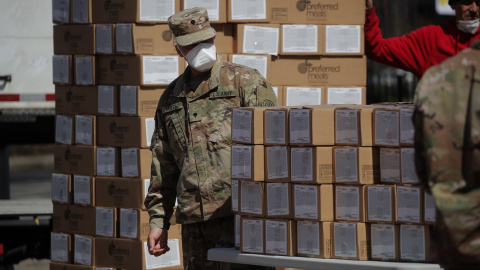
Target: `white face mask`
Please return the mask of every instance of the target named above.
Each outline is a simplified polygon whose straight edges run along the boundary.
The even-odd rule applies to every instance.
[[[200,43],[192,49],[187,55],[184,55],[180,48],[178,48],[191,67],[198,71],[203,72],[207,71],[212,68],[216,60],[216,48],[214,44],[208,43]]]
[[[458,20],[457,22],[457,26],[460,31],[474,35],[477,31],[479,27],[479,19],[475,19],[477,20],[468,20],[470,21]]]

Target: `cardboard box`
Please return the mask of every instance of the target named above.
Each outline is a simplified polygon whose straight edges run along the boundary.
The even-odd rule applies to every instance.
[[[299,256],[319,258],[324,258],[326,259],[331,258],[332,232],[331,234],[332,222],[304,221],[297,221],[297,255]]]
[[[365,222],[365,213],[364,190],[364,186],[351,186],[335,185],[335,220],[338,221],[363,222]]]
[[[333,147],[316,147],[316,178],[316,182],[320,184],[326,184],[333,183]]]
[[[400,134],[399,130],[400,126],[399,124],[400,118],[400,113],[399,109],[375,108],[373,115],[374,131],[373,138],[374,146],[396,147],[400,146]]]
[[[264,181],[264,145],[231,145],[231,156],[232,154],[231,163],[232,179],[237,179],[259,181]]]
[[[372,260],[385,261],[399,261],[399,226],[392,224],[370,224],[371,234],[371,242],[372,256]]]
[[[286,106],[286,101],[285,97],[286,95],[285,88],[282,86],[272,86],[272,89],[277,97],[278,105],[281,106]]]
[[[319,0],[303,1],[299,2],[287,0],[275,0],[270,2],[268,6],[271,13],[270,22],[273,23],[280,23],[284,24],[288,23],[301,24],[357,24],[361,25],[365,23],[365,15],[363,3],[359,1],[341,0]]]
[[[360,109],[340,107],[335,109],[335,145],[343,145],[358,146],[361,140],[360,133],[361,135]]]
[[[116,87],[112,86],[63,86],[55,85],[55,108],[56,114],[69,114],[92,115],[117,115],[119,110],[118,101],[118,91]]]
[[[430,262],[430,252],[429,254],[430,246],[430,230],[428,225],[408,225],[400,224],[400,248],[399,246],[400,253],[400,261],[417,262]]]
[[[380,171],[379,167],[380,167],[379,149],[374,147],[358,147],[358,159],[359,179],[359,183],[363,185],[374,184],[380,183]]]
[[[271,67],[272,63],[272,59],[270,55],[242,54],[229,54],[229,62],[246,66],[257,70],[263,77],[269,81],[271,75],[272,69]]]
[[[393,223],[395,219],[395,212],[394,207],[395,197],[394,186],[390,185],[368,185],[364,187],[365,208],[366,212],[365,216],[366,222],[389,223]]]
[[[96,145],[96,117],[92,115],[76,115],[75,120],[75,145],[87,145],[92,146]]]
[[[235,45],[236,45],[234,30],[234,24],[220,23],[222,24],[210,24],[216,30],[215,44],[216,50],[218,54],[232,54],[237,52]],[[219,1],[220,6],[226,4],[225,1]],[[209,13],[210,23],[216,23],[211,20],[210,14]],[[193,0],[189,0],[196,3],[199,1]],[[225,16],[226,14],[226,8],[225,10]],[[228,58],[223,58],[226,60]]]
[[[97,142],[99,146],[135,147],[138,148],[148,148],[150,145],[154,127],[154,119],[147,117],[97,117]]]
[[[87,206],[69,205],[59,204],[53,203],[53,215],[52,220],[53,228],[53,232],[61,232],[71,234],[78,234],[94,236],[96,232],[95,207]]]
[[[59,24],[66,23],[70,23],[71,21],[71,13],[70,0],[53,0],[52,3],[52,19],[53,23]]]
[[[96,54],[102,54],[109,55],[114,53],[115,43],[115,24],[96,24],[95,27],[95,50]]]
[[[415,165],[415,148],[403,147],[401,148],[400,149],[400,156],[401,178],[401,183],[404,184],[420,184],[420,181],[418,177]]]
[[[425,224],[434,225],[436,224],[436,207],[434,197],[430,193],[425,190],[424,189],[423,199],[424,197],[423,203],[424,207],[423,208],[423,219],[422,219]]]
[[[165,87],[152,87],[130,86],[120,86],[120,115],[127,116],[154,117],[157,109],[157,105],[159,100],[161,96],[165,90]]]
[[[115,53],[118,54],[152,55],[160,55],[164,54],[171,55],[175,55],[176,53],[173,35],[168,25],[169,24],[139,25],[132,23],[117,23],[115,29]]]
[[[406,107],[408,108],[400,108],[400,145],[403,146],[413,146],[414,144],[414,135],[415,129],[413,121],[414,108],[410,108]]]
[[[332,241],[332,258],[337,259],[360,260],[371,260],[371,255],[370,232],[369,224],[363,223],[334,222],[332,225],[333,240]]]
[[[51,237],[50,260],[53,262],[57,262],[72,263],[72,240],[70,235],[65,233],[59,233],[51,232]]]
[[[239,214],[243,216],[258,217],[265,217],[266,212],[265,191],[265,183],[261,182],[242,180],[238,183],[240,184],[239,193]]]
[[[145,210],[144,202],[148,189],[150,183],[150,179],[137,179],[113,177],[96,177],[96,205],[104,207],[130,208],[141,209]]]
[[[306,145],[329,146],[334,145],[334,109],[326,106],[314,106],[310,107],[306,107],[302,109],[292,108],[289,112],[289,133],[290,145]]]
[[[263,140],[265,145],[288,145],[288,110],[287,108],[270,108],[264,110],[264,138]]]
[[[169,16],[170,16],[180,11],[180,0],[162,1],[150,2],[152,1],[145,2],[142,7],[142,0],[95,0],[93,3],[93,15],[92,17],[93,23],[142,23],[146,24],[151,23],[166,23]]]
[[[96,166],[97,166],[96,170],[98,176],[120,176],[120,168],[119,163],[120,165],[119,149],[112,147],[97,147],[97,159]]]
[[[290,176],[291,182],[300,183],[316,183],[316,149],[312,147],[290,147]]]
[[[401,184],[401,171],[400,162],[401,156],[400,158],[401,148],[380,148],[380,182],[385,183]]]
[[[265,220],[260,218],[241,217],[241,224],[240,228],[241,232],[240,245],[240,251],[246,253],[261,254],[265,254],[265,237],[264,239],[265,231],[265,225],[264,227]]]
[[[266,205],[266,218],[278,218],[289,219],[293,218],[293,210],[292,191],[290,183],[265,183],[265,187],[266,199],[265,203]]]
[[[73,250],[74,256],[74,263],[84,265],[91,266],[95,266],[95,238],[92,236],[74,234],[74,246]]]
[[[280,55],[321,55],[323,50],[324,42],[324,35],[322,35],[322,27],[318,25],[312,24],[282,24],[280,28],[281,29],[280,38]]]
[[[82,56],[74,55],[75,65],[75,85],[97,85],[96,66],[96,60],[95,56]]]
[[[374,108],[370,106],[371,107],[361,107],[360,116],[360,121],[361,127],[360,131],[361,137],[361,146],[373,146],[373,114]]]
[[[128,148],[121,148],[121,177],[138,178],[150,178],[151,174],[152,153],[150,149]]]
[[[58,145],[54,145],[54,172],[59,173],[69,174],[88,175],[96,175],[96,146],[76,146]]]
[[[237,42],[237,47],[236,52],[243,54],[255,54],[274,55],[278,55],[279,49],[280,28],[280,24],[252,24],[236,24]]]
[[[328,104],[332,105],[336,104],[341,105],[366,105],[366,101],[367,91],[366,87],[332,87],[328,86],[324,88],[325,92],[322,96],[326,99],[321,104]]]
[[[228,0],[227,5],[228,9],[227,14],[227,22],[233,22],[238,23],[243,22],[247,23],[260,22],[269,22],[270,18],[270,9],[268,8],[270,4],[270,0],[255,0],[246,2],[241,0]]]
[[[95,41],[95,29],[96,29],[95,25],[53,25],[53,36],[54,54],[71,54],[88,55],[92,55],[96,54]]]
[[[269,146],[264,148],[265,150],[265,181],[272,182],[290,182],[290,148],[287,146]]]
[[[73,72],[72,55],[53,55],[52,59],[53,73],[53,83],[57,85],[72,85],[73,83]]]
[[[73,177],[73,203],[78,205],[91,206],[95,206],[95,177],[91,176],[75,175]]]
[[[199,0],[182,0],[182,6],[181,10],[197,7],[203,7],[207,9],[208,14],[210,23],[214,26],[223,24],[227,22],[227,1],[223,0],[219,1]]]
[[[119,218],[117,216],[117,208],[111,207],[102,207],[96,206],[96,232],[95,236],[100,237],[108,237],[115,238],[119,236],[118,229],[118,222]]]
[[[322,87],[307,87],[289,86],[285,86],[285,98],[286,106],[299,106],[322,105]]]
[[[71,2],[72,18],[72,23],[84,24],[88,24],[92,23],[92,0],[72,0]]]
[[[231,205],[232,209],[231,209],[233,213],[238,213],[239,211],[239,184],[240,180],[231,179]]]
[[[364,43],[365,43],[363,21],[360,25],[325,25],[321,26],[321,30],[322,36],[321,40],[324,42],[321,47],[322,49],[322,54],[328,56],[361,56],[365,54]]]
[[[396,218],[395,223],[411,224],[422,224],[423,197],[422,199],[423,191],[421,187],[396,186],[395,192],[395,208],[396,212],[395,216]]]
[[[127,238],[140,240],[144,241],[148,241],[148,235],[150,231],[149,221],[150,217],[146,210],[135,209],[119,208],[120,222],[120,226],[119,238]]]
[[[265,254],[270,255],[296,256],[297,252],[296,241],[296,222],[292,220],[282,220],[266,219],[264,223],[265,225]]]
[[[94,270],[99,269],[93,266],[78,265],[74,264],[58,263],[54,262],[50,262],[50,270]]]
[[[178,55],[116,55],[112,56],[108,55],[100,55],[98,58],[98,80],[100,84],[113,85],[131,85],[154,86],[163,86],[167,85],[179,76],[185,68],[185,62],[180,59]]]
[[[332,57],[310,56],[279,56],[272,59],[270,75],[268,79],[271,84],[276,85],[293,86],[297,85],[308,86],[352,86],[350,85],[362,86],[366,86],[366,57]]]
[[[334,206],[332,202],[334,201],[333,185],[329,184],[319,185],[315,185],[293,184],[292,187],[293,191],[294,215],[294,219],[299,220],[329,221],[333,221],[334,217]]]
[[[55,143],[59,144],[72,145],[75,139],[75,119],[73,115],[55,115]]]
[[[64,174],[52,173],[52,184],[51,188],[52,202],[56,203],[65,204],[71,204],[72,200],[72,194],[71,175],[67,174]]]

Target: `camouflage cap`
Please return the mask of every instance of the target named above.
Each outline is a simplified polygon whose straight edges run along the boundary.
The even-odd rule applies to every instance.
[[[207,11],[205,8],[196,7],[196,8],[187,9],[173,15],[168,18],[168,22],[169,26],[175,37],[177,44],[181,46],[185,46],[200,42],[212,38],[216,36],[216,32],[210,24]]]

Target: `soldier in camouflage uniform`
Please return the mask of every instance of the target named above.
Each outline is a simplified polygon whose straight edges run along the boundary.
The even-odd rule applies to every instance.
[[[434,197],[437,208],[437,226],[433,242],[433,258],[447,269],[480,269],[480,41],[477,41],[468,49],[428,70],[418,84],[415,99],[416,111],[414,116],[415,130],[416,165],[418,174],[421,180],[431,192]]]
[[[152,139],[152,163],[151,182],[145,204],[150,216],[150,233],[148,243],[150,253],[157,256],[163,254],[169,250],[167,245],[169,222],[177,198],[176,222],[182,224],[182,239],[185,269],[257,269],[253,267],[218,263],[207,260],[207,249],[219,247],[234,247],[233,215],[231,211],[231,153],[230,155],[232,111],[233,107],[277,106],[277,99],[269,83],[254,69],[224,61],[215,51],[214,42],[215,30],[210,26],[206,9],[202,8],[193,8],[176,13],[168,19],[170,28],[174,34],[177,45],[177,53],[188,61],[189,65],[183,73],[169,85],[159,101],[155,118],[156,127]]]

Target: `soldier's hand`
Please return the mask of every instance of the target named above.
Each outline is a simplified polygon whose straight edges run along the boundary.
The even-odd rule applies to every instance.
[[[373,8],[373,0],[366,0],[366,10],[368,10],[372,8]]]
[[[168,230],[159,228],[152,228],[149,233],[148,238],[148,247],[150,255],[159,256],[165,253],[171,249],[168,246]]]

